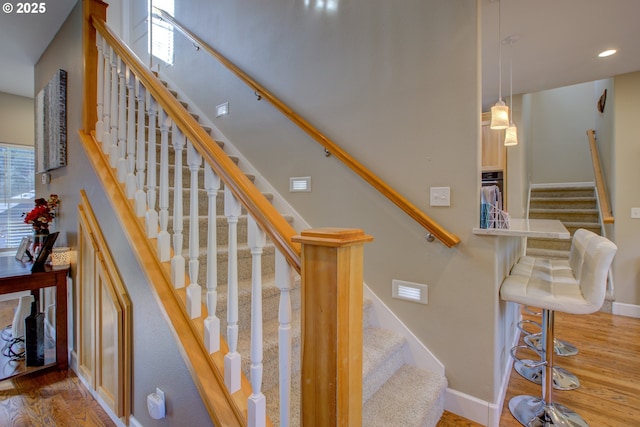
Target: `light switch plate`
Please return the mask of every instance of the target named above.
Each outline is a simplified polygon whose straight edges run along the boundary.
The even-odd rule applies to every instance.
[[[635,219],[639,219],[640,217],[640,207],[632,207],[631,210],[631,218]]]
[[[430,206],[450,206],[450,187],[430,187]]]

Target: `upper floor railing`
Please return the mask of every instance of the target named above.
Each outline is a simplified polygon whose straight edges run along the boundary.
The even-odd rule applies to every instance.
[[[449,232],[419,209],[408,200],[325,135],[321,132],[282,101],[199,37],[188,29],[166,11],[153,7],[159,18],[171,24],[190,40],[215,58],[223,65],[254,91],[256,95],[270,103],[287,118],[305,132],[313,139],[325,148],[326,152],[337,158],[412,218],[436,238],[448,247],[452,247],[458,244],[460,240],[458,236]]]

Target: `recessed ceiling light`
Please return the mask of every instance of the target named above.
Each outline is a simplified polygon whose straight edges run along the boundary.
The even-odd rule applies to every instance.
[[[611,49],[603,51],[598,54],[599,57],[607,57],[612,55],[616,53],[618,51],[615,49]]]

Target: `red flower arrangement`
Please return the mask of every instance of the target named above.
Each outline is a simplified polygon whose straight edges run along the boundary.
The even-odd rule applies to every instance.
[[[40,198],[35,200],[35,207],[30,212],[21,214],[24,218],[24,223],[31,224],[35,232],[46,233],[48,232],[49,224],[52,222],[56,215],[56,210],[60,202],[58,195],[54,194],[51,194],[48,199]]]

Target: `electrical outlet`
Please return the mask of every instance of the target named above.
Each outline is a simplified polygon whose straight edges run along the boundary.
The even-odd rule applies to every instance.
[[[450,187],[430,187],[430,206],[450,206]]]

